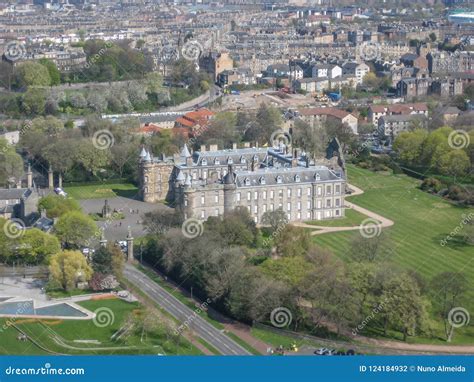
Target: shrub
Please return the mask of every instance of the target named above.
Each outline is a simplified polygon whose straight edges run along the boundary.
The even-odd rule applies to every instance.
[[[432,193],[438,193],[442,190],[443,186],[443,184],[438,179],[434,178],[425,178],[422,183],[420,187],[421,190],[426,191]]]

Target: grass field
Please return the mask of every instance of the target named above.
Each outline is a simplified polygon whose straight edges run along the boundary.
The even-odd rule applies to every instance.
[[[442,247],[441,242],[457,227],[462,227],[462,221],[473,209],[458,207],[438,197],[424,192],[418,189],[419,181],[404,175],[383,175],[348,165],[348,182],[364,190],[364,194],[351,197],[347,199],[394,221],[395,225],[385,230],[389,237],[389,245],[390,261],[406,269],[417,271],[429,281],[437,274],[444,271],[462,272],[468,279],[470,284],[468,293],[463,306],[474,315],[474,247],[457,240],[450,241],[448,245]],[[342,259],[348,260],[351,239],[359,232],[334,233],[314,236],[315,243],[330,249]],[[470,327],[458,329],[470,338],[471,343],[474,343],[474,328],[471,323]],[[459,343],[465,343],[462,337],[458,336]]]
[[[357,226],[361,224],[363,220],[367,219],[367,216],[359,212],[352,209],[345,209],[345,217],[341,218],[329,220],[317,220],[309,221],[305,222],[305,223],[317,226],[331,227],[352,226]]]
[[[137,187],[132,184],[128,183],[112,183],[108,184],[104,183],[105,184],[91,184],[70,186],[66,186],[65,189],[69,196],[76,199],[84,199],[107,198],[112,198],[118,196],[129,197],[133,197],[139,193]]]
[[[113,320],[109,320],[109,325],[104,326],[96,325],[93,320],[56,320],[16,319],[12,321],[16,327],[26,333],[33,341],[19,341],[17,337],[19,333],[15,327],[7,327],[5,319],[0,319],[0,345],[0,354],[28,355],[33,354],[48,354],[48,352],[64,354],[189,354],[201,354],[201,352],[182,337],[178,344],[169,340],[164,330],[157,330],[153,335],[144,338],[132,331],[125,334],[119,339],[112,338],[123,327],[129,314],[136,314],[140,312],[142,306],[138,303],[130,303],[117,299],[93,300],[81,302],[80,305],[93,312],[100,308],[111,309]]]

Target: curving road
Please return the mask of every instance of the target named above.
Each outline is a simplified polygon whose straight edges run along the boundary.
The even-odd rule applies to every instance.
[[[180,322],[182,323],[186,321],[191,329],[200,337],[215,348],[223,355],[251,355],[248,351],[235,342],[230,338],[199,316],[191,309],[178,300],[146,275],[131,265],[127,264],[124,270],[124,274],[127,279],[142,290],[145,294]]]

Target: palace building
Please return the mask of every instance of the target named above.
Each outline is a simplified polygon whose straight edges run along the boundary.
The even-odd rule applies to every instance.
[[[260,223],[264,212],[281,209],[286,213],[289,221],[320,220],[344,217],[344,202],[346,178],[343,163],[337,141],[332,141],[336,146],[328,150],[328,158],[316,164],[304,152],[284,146],[265,148],[253,147],[226,149],[219,150],[214,144],[207,151],[205,147],[191,154],[186,144],[178,156],[155,158],[143,147],[140,156],[140,188],[142,199],[147,202],[154,202],[165,200],[183,212],[185,218],[197,218],[205,221],[209,216],[223,215],[239,206],[247,208],[256,223]]]

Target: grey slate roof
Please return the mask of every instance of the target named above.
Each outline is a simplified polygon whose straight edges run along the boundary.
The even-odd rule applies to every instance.
[[[10,189],[0,189],[0,200],[5,200],[20,199],[22,196],[27,197],[31,194],[31,190],[30,190],[26,188],[12,188]]]

